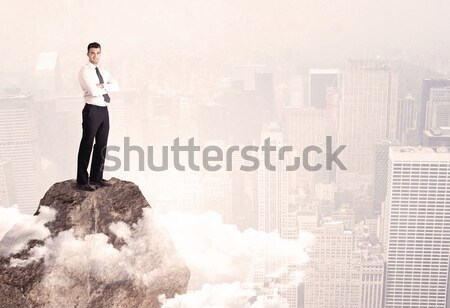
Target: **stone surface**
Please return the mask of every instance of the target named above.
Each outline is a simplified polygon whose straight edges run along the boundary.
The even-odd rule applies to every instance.
[[[138,187],[131,182],[111,178],[112,186],[99,188],[93,192],[86,192],[78,189],[74,180],[55,183],[47,192],[41,200],[35,215],[39,216],[49,208],[55,209],[54,218],[43,225],[50,231],[46,238],[32,238],[33,232],[23,231],[24,226],[14,226],[0,242],[0,307],[160,307],[158,296],[164,294],[169,298],[186,292],[190,274],[189,270],[177,252],[163,227],[155,222],[151,208]],[[14,243],[24,239],[27,235],[25,248],[17,252],[12,249]]]

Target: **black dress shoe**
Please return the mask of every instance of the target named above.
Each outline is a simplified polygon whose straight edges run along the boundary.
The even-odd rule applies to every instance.
[[[88,184],[81,184],[77,183],[77,187],[82,190],[87,191],[95,191],[95,188]]]
[[[109,187],[113,185],[107,181],[103,179],[99,181],[91,181],[90,184],[101,187]]]

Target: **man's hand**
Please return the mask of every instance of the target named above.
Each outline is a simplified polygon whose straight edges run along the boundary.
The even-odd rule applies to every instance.
[[[104,85],[102,84],[96,84],[97,86],[98,87],[102,89],[104,88]]]

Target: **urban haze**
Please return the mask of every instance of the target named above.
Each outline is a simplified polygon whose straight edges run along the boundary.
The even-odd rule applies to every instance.
[[[83,99],[77,75],[87,61],[86,44],[96,41],[102,44],[101,66],[106,66],[120,85],[120,92],[111,93],[109,153],[129,142],[144,151],[151,145],[154,165],[161,165],[164,146],[171,146],[176,138],[184,146],[193,137],[200,148],[226,149],[234,146],[260,148],[269,140],[278,149],[290,147],[285,159],[273,159],[270,164],[263,152],[253,152],[261,167],[243,171],[238,167],[249,164],[239,152],[232,152],[219,170],[180,168],[170,165],[160,172],[141,166],[149,158],[135,149],[119,161],[106,160],[105,179],[113,177],[137,183],[155,212],[159,213],[177,248],[192,271],[187,294],[162,302],[162,307],[209,307],[360,308],[449,307],[450,217],[450,1],[361,0],[329,1],[220,0],[202,1],[51,1],[16,2],[0,0],[0,240],[15,223],[23,223],[35,212],[44,193],[56,182],[76,178],[78,148],[81,140]],[[303,150],[311,145],[324,150],[309,152],[307,166],[324,166],[313,172],[307,168],[288,169],[304,159]],[[344,167],[327,163],[340,146],[346,146],[337,157]],[[180,165],[192,166],[193,160],[180,156]],[[233,168],[225,168],[226,162],[232,162]],[[334,142],[328,150],[328,137]]]

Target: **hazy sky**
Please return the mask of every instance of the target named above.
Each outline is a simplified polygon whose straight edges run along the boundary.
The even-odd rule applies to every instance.
[[[445,55],[449,48],[450,20],[448,16],[450,2],[442,0],[427,1],[371,0],[356,0],[334,1],[322,0],[308,1],[290,0],[282,1],[268,0],[246,1],[236,0],[182,1],[178,0],[156,1],[139,0],[131,2],[117,1],[92,1],[46,0],[35,2],[17,2],[0,0],[0,38],[2,42],[1,55],[4,61],[22,61],[34,56],[36,52],[52,50],[68,52],[84,48],[88,41],[99,41],[124,57],[140,56],[140,51],[152,50],[159,52],[183,52],[215,57],[231,56],[244,57],[255,50],[267,52],[289,49],[297,50],[300,56],[342,57],[353,56],[361,57],[379,54],[386,56],[399,56],[437,54]]]

